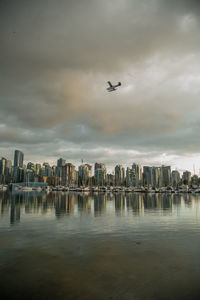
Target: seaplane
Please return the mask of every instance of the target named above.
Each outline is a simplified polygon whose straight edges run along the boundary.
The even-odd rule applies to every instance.
[[[106,89],[110,92],[115,91],[118,86],[121,86],[121,81],[120,83],[119,81],[117,85],[111,85],[113,84],[109,81],[107,82],[109,85],[110,86]]]

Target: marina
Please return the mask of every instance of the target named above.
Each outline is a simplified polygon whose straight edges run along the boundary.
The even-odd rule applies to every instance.
[[[30,183],[28,187],[25,182],[24,184],[23,184],[19,183],[21,184],[1,185],[0,187],[0,191],[5,191],[8,189],[18,191],[44,191],[49,192],[51,191],[56,192],[54,191],[61,192],[87,192],[96,193],[94,192],[100,193],[98,192],[107,193],[166,193],[170,194],[177,193],[175,194],[186,193],[194,193],[192,194],[200,193],[200,187],[191,187],[185,186],[173,187],[171,186],[158,188],[146,187],[142,187],[138,188],[134,187],[116,187],[98,186],[100,187],[95,186],[87,187],[89,186],[71,187],[58,185],[60,186],[50,186],[38,183],[35,186],[35,183]]]

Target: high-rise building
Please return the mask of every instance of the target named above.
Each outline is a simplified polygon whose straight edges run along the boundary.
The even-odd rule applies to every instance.
[[[95,181],[96,185],[105,185],[106,183],[106,177],[107,173],[106,170],[106,166],[102,163],[95,163],[95,175],[94,173]]]
[[[182,177],[182,181],[184,185],[190,185],[191,183],[191,172],[189,171],[184,171]]]
[[[33,169],[29,169],[27,168],[24,172],[24,181],[28,183],[30,182],[34,182],[34,179],[35,173]]]
[[[30,169],[34,170],[35,168],[35,164],[31,162],[30,161],[27,165],[27,169],[29,169],[32,170]]]
[[[97,161],[94,166],[94,171],[98,169],[106,169],[106,168],[105,164],[101,163],[97,163]]]
[[[116,165],[115,168],[115,185],[118,186],[124,185],[125,181],[124,183],[125,177],[125,171],[122,165]]]
[[[45,170],[44,173],[44,177],[48,177],[52,176],[53,172],[52,168],[50,167],[49,163],[45,162],[44,161],[43,166]]]
[[[107,185],[110,186],[114,186],[115,182],[115,178],[114,174],[107,174],[106,179]]]
[[[171,166],[166,166],[162,165],[161,168],[161,174],[162,186],[167,186],[171,184]]]
[[[18,167],[22,168],[23,167],[24,153],[18,150],[15,150],[14,157],[14,167]]]
[[[152,167],[152,179],[151,183],[152,187],[156,188],[161,187],[162,182],[161,182],[160,178],[161,179],[160,175],[161,173],[160,167]]]
[[[57,167],[61,167],[65,166],[66,162],[66,160],[62,158],[61,158],[57,160]]]
[[[197,187],[199,184],[199,177],[198,176],[194,174],[191,178],[191,183],[193,187]]]
[[[89,182],[92,176],[92,166],[88,164],[83,164],[81,165],[80,165],[78,170],[79,176],[79,185],[90,185],[90,182]]]
[[[61,181],[62,175],[62,167],[64,167],[66,163],[66,160],[62,158],[61,158],[57,160],[56,175]]]
[[[53,165],[52,167],[52,171],[54,178],[56,175],[56,165]]]
[[[153,167],[145,166],[143,168],[143,185],[146,186],[152,186],[152,168]]]
[[[2,157],[2,159],[0,161],[0,175],[5,175],[6,164],[7,160],[6,158]]]
[[[41,166],[41,164],[36,164],[35,169],[36,167],[36,175],[39,175],[40,170]]]
[[[22,168],[18,167],[14,167],[13,174],[13,178],[15,183],[19,182],[23,182],[25,179],[25,170]]]
[[[75,166],[73,164],[69,163],[65,164],[62,168],[62,184],[66,186],[74,186],[77,182],[76,183],[77,179],[77,173],[75,169]]]
[[[172,181],[172,186],[177,187],[179,185],[180,181],[180,174],[177,170],[173,170],[172,173],[172,178],[171,183]]]
[[[5,181],[6,173],[6,165],[7,159],[3,157],[2,158],[0,161],[0,183],[5,183],[6,179]]]
[[[127,187],[132,186],[132,170],[128,167],[127,166],[126,173],[126,186],[129,186]]]
[[[139,164],[133,163],[132,166],[132,186],[136,186],[135,187],[141,186],[142,182],[142,168]]]
[[[39,170],[39,176],[42,177],[46,177],[46,171],[45,166],[42,166]]]
[[[10,160],[6,160],[6,175],[11,175],[12,169],[12,161]]]

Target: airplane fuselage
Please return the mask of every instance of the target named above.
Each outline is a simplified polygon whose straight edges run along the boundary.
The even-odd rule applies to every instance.
[[[117,85],[112,85],[110,81],[108,81],[109,87],[106,89],[110,92],[115,91],[117,88],[118,87],[121,85],[121,81],[120,83],[119,81]]]
[[[114,87],[110,87],[106,89],[109,91],[109,92],[114,91],[117,89]]]

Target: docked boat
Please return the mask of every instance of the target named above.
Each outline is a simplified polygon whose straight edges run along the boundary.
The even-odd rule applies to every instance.
[[[42,190],[42,188],[41,187],[37,187],[34,189],[38,192],[41,192]]]
[[[82,187],[82,191],[85,192],[89,192],[90,191],[89,187]]]
[[[22,191],[32,191],[33,190],[32,187],[24,186],[23,188],[22,186]]]
[[[126,188],[125,191],[127,193],[132,192],[134,191],[130,188]]]
[[[6,191],[8,187],[7,185],[1,185],[0,188],[1,191]]]

